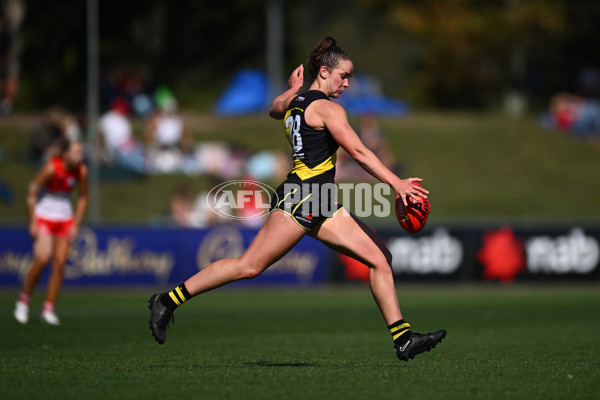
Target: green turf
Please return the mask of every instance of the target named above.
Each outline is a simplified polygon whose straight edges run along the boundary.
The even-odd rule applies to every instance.
[[[407,363],[398,361],[393,353],[390,338],[366,287],[328,288],[311,291],[286,290],[222,290],[194,299],[176,312],[176,325],[170,330],[165,346],[156,345],[147,328],[146,291],[87,292],[65,291],[59,305],[63,327],[42,326],[34,317],[28,326],[20,326],[11,316],[15,293],[0,292],[0,321],[4,334],[0,344],[0,399],[150,399],[163,398],[206,399],[595,399],[600,389],[600,292],[596,286],[546,289],[487,286],[482,288],[414,287],[399,290],[405,316],[418,331],[446,328],[449,336],[437,348]],[[40,293],[33,300],[33,308],[38,308],[42,298]]]

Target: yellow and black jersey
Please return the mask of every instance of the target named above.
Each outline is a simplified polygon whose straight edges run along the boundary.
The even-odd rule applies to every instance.
[[[311,230],[327,219],[332,217],[342,209],[342,205],[337,202],[337,191],[334,181],[336,157],[336,152],[339,146],[327,129],[320,130],[310,127],[306,122],[304,116],[305,110],[313,101],[321,99],[330,100],[322,91],[312,90],[295,97],[290,103],[284,117],[285,129],[293,154],[293,169],[288,175],[286,180],[277,188],[271,202],[271,211],[279,210],[292,217],[295,222],[307,230]]]
[[[304,115],[306,109],[313,101],[323,99],[330,100],[323,92],[316,90],[310,90],[295,97],[290,103],[284,117],[285,131],[293,153],[293,167],[292,174],[296,174],[301,180],[311,178],[329,171],[333,176],[336,159],[336,152],[339,146],[327,129],[320,130],[311,127],[306,123]]]

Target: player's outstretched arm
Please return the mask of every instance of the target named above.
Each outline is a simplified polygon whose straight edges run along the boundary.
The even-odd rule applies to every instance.
[[[420,181],[423,179],[415,178],[401,179],[385,166],[374,153],[365,146],[348,122],[345,110],[338,104],[330,102],[324,102],[320,108],[319,112],[324,124],[341,147],[367,172],[382,182],[389,184],[396,193],[401,196],[405,207],[407,204],[407,196],[414,198],[418,196],[426,198],[428,191],[421,187],[412,184],[413,181]]]

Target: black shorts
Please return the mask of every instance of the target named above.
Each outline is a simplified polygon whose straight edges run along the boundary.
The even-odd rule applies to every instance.
[[[276,190],[276,194],[273,198],[271,204],[271,211],[280,210],[286,214],[291,216],[294,221],[306,230],[310,230],[327,219],[332,217],[344,207],[337,202],[337,187],[333,181],[334,171],[328,171],[320,175],[304,180],[299,179],[296,174],[290,173],[287,178]]]

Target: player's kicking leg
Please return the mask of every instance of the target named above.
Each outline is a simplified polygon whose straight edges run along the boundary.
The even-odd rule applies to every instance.
[[[403,319],[398,302],[391,266],[391,255],[380,238],[366,225],[345,210],[342,210],[313,230],[309,234],[336,251],[353,258],[369,266],[369,282],[373,296],[384,318],[392,336],[397,357],[405,362],[423,352],[431,350],[447,335],[445,330],[424,334],[413,333],[410,329],[410,325]]]
[[[295,223],[292,218],[279,211],[275,211],[270,214],[268,219],[260,230],[248,249],[241,257],[218,260],[200,271],[172,291],[153,295],[149,301],[149,307],[151,311],[149,327],[158,343],[163,344],[166,339],[166,332],[171,322],[174,322],[173,311],[180,305],[192,297],[240,279],[250,279],[258,275],[288,252],[306,233],[304,229]]]

